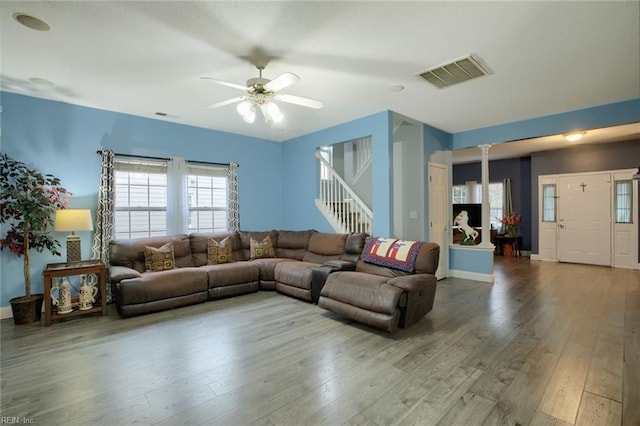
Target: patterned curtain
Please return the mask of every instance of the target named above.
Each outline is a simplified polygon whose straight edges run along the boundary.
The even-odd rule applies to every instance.
[[[239,211],[238,180],[237,171],[239,164],[233,162],[228,166],[227,177],[228,210],[228,218],[227,227],[229,231],[238,231],[240,228]]]
[[[110,150],[102,150],[98,152],[102,157],[102,162],[100,180],[100,185],[98,195],[98,204],[96,214],[95,232],[91,252],[91,259],[101,259],[108,267],[109,242],[113,237],[114,209],[115,180],[114,171],[114,152]],[[107,285],[107,302],[113,302],[113,296],[110,285]],[[91,276],[90,281],[96,280],[94,276]],[[90,285],[95,285],[92,281]]]
[[[511,186],[511,179],[507,178],[503,180],[503,217],[514,214],[513,213],[512,193]],[[508,226],[503,223],[501,229],[501,234],[505,234],[508,230]]]

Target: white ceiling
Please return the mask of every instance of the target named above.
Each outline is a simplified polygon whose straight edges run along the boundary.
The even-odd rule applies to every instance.
[[[1,88],[6,91],[280,141],[388,109],[452,133],[640,97],[640,1],[507,2],[331,2],[327,1],[279,2],[268,1],[164,2],[145,1],[65,2],[3,2],[0,9],[1,41]],[[258,74],[251,62],[264,55],[272,58],[263,75],[270,79],[286,71],[299,75],[302,80],[282,92],[319,99],[326,104],[320,111],[281,103],[285,121],[271,127],[257,119],[255,124],[245,124],[232,105],[209,111],[205,106],[243,93],[199,78],[204,75],[241,84]],[[444,89],[436,89],[415,75],[422,71],[469,54],[476,54],[492,74]],[[52,31],[40,32],[23,27],[12,17],[17,12],[30,14],[49,23]],[[53,87],[32,83],[31,78],[51,80]],[[389,89],[398,84],[406,88],[398,93]],[[164,118],[155,117],[155,111],[169,114]]]

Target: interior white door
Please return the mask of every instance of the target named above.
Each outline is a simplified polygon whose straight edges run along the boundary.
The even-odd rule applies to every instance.
[[[557,176],[539,176],[538,192],[539,196],[539,256],[541,260],[557,261],[557,256],[558,208],[557,202],[558,198],[557,187]]]
[[[448,276],[448,248],[450,228],[449,227],[449,211],[450,201],[449,197],[448,172],[447,167],[443,165],[429,162],[429,240],[440,245],[440,252],[439,263],[436,275],[437,279],[441,279]]]
[[[583,263],[601,265],[611,265],[611,182],[610,174],[591,174],[579,176],[562,176],[558,178],[559,205],[558,236],[558,260],[562,262]]]

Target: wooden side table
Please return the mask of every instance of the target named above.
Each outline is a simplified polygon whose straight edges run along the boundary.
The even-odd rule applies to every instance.
[[[496,254],[500,255],[504,255],[503,250],[503,245],[508,244],[506,245],[511,245],[514,256],[519,257],[521,254],[520,248],[522,244],[522,237],[518,236],[519,237],[502,236],[498,235],[494,238],[496,249]]]
[[[47,265],[43,271],[44,279],[45,326],[50,326],[54,320],[84,315],[94,313],[100,313],[104,316],[107,316],[106,286],[106,266],[101,260],[93,259],[78,262],[64,263],[52,263]],[[84,310],[79,310],[76,302],[72,312],[64,314],[58,314],[52,303],[51,292],[53,278],[78,275],[85,275],[87,274],[95,274],[98,279],[98,289],[97,300],[94,304],[93,308]],[[73,299],[72,302],[77,300]]]

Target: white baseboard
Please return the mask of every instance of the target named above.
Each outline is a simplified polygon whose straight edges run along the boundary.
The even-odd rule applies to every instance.
[[[4,307],[0,307],[0,320],[2,319],[13,318],[11,306],[8,306]]]
[[[466,271],[450,269],[448,275],[451,277],[478,281],[485,282],[494,283],[494,274],[486,274]]]
[[[6,306],[4,307],[0,307],[0,320],[5,319],[13,318],[13,314],[11,306]],[[44,303],[42,309],[42,313],[44,316]]]

